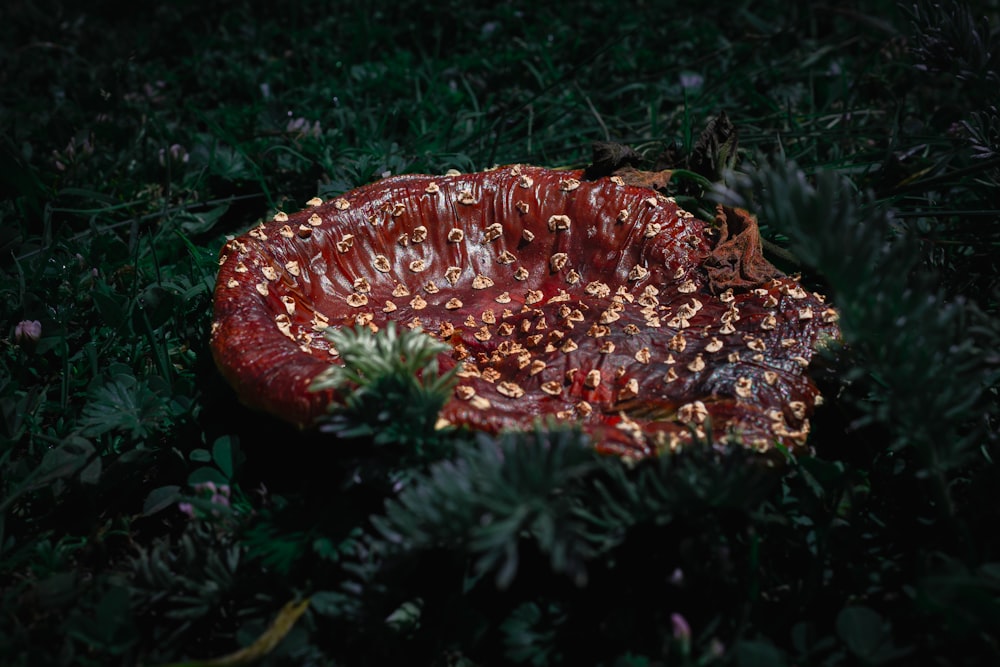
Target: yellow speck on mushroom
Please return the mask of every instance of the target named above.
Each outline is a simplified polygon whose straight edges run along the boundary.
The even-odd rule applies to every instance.
[[[628,279],[632,281],[636,281],[641,280],[645,278],[649,275],[649,270],[643,266],[636,264],[630,271],[628,275]]]
[[[520,386],[513,382],[507,381],[506,382],[502,382],[497,385],[497,392],[510,398],[520,398],[526,393]]]
[[[801,286],[796,284],[794,287],[789,287],[788,285],[784,285],[781,290],[781,292],[794,299],[802,299],[808,296],[806,291]]]
[[[705,405],[702,401],[693,401],[693,402],[683,405],[678,408],[677,415],[678,420],[685,422],[691,422],[699,424],[703,423],[708,415],[708,411]]]
[[[353,293],[348,296],[346,300],[349,305],[353,307],[360,307],[366,305],[368,302],[368,297],[363,294]]]
[[[632,378],[627,381],[625,386],[619,392],[618,400],[628,400],[634,398],[638,395],[638,381],[636,378]]]
[[[339,241],[336,244],[338,251],[342,253],[346,253],[353,245],[354,239],[354,235],[350,234],[345,234],[343,238]]]
[[[539,302],[543,300],[545,294],[540,290],[530,290],[526,293],[525,300],[525,304],[532,305]]]
[[[277,327],[282,334],[294,341],[295,337],[291,332],[291,320],[287,314],[280,314],[275,317],[275,322]]]
[[[472,288],[478,290],[485,289],[494,285],[494,281],[490,278],[482,274],[478,274],[472,281]]]
[[[621,316],[618,312],[614,310],[609,308],[601,313],[598,321],[602,324],[609,324],[619,320]]]
[[[570,229],[571,223],[571,219],[566,215],[557,214],[549,217],[547,225],[549,230],[553,232]]]
[[[693,372],[698,372],[704,369],[706,365],[701,353],[699,353],[687,366],[688,369]]]
[[[605,283],[597,281],[594,281],[587,284],[584,288],[584,290],[587,294],[601,298],[608,296],[610,293],[610,287]]]
[[[487,410],[491,408],[491,402],[484,397],[479,396],[475,396],[470,400],[470,404],[474,407],[480,410]]]
[[[562,392],[562,383],[555,381],[550,381],[542,384],[540,388],[545,393],[551,396],[559,396]]]

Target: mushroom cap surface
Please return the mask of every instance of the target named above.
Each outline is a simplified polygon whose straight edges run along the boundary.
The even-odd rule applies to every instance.
[[[313,378],[338,359],[322,332],[328,326],[366,325],[376,330],[390,321],[422,330],[452,346],[439,360],[442,372],[459,364],[456,392],[441,412],[447,422],[490,431],[526,427],[545,414],[581,424],[601,451],[639,458],[682,445],[711,428],[716,439],[729,436],[756,448],[803,446],[819,393],[805,371],[821,338],[838,336],[835,311],[793,278],[781,275],[762,258],[754,220],[743,212],[720,208],[715,222],[701,221],[667,197],[614,176],[585,181],[581,171],[514,165],[472,174],[394,176],[354,190],[325,203],[313,199],[304,211],[278,214],[221,248],[210,343],[217,366],[243,402],[304,428],[312,425],[338,397],[331,391],[309,391]]]

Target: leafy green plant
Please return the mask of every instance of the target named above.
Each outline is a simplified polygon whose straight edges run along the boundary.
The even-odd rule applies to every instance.
[[[385,329],[373,334],[367,327],[328,329],[326,335],[337,351],[342,364],[333,364],[314,379],[310,388],[315,391],[330,389],[343,395],[343,405],[336,401],[331,407],[331,413],[322,429],[346,437],[370,436],[376,444],[396,443],[417,446],[433,440],[438,413],[450,396],[455,383],[455,368],[443,373],[439,371],[438,356],[449,351],[448,346],[418,331],[410,330],[398,331],[391,321]]]

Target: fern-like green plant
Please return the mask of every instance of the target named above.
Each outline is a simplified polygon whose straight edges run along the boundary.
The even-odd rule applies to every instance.
[[[553,571],[569,575],[582,583],[585,579],[584,560],[594,553],[583,529],[583,522],[573,515],[577,504],[572,489],[579,488],[579,479],[595,468],[595,455],[586,435],[579,431],[538,426],[531,432],[507,432],[495,439],[483,434],[473,442],[460,444],[454,458],[434,464],[427,472],[412,479],[410,485],[386,505],[385,514],[371,518],[384,551],[421,551],[443,546],[464,549],[473,556],[477,574],[494,573],[498,587],[508,587],[518,571],[520,539],[528,537],[549,557]]]
[[[986,390],[1000,379],[996,358],[990,352],[1000,341],[1000,333],[976,305],[964,296],[949,295],[937,284],[937,277],[923,268],[921,243],[893,218],[892,210],[860,196],[848,179],[827,171],[810,178],[793,163],[775,160],[729,180],[738,186],[715,193],[722,202],[754,209],[768,226],[786,236],[793,254],[829,282],[834,302],[841,314],[841,327],[850,351],[844,360],[849,366],[847,378],[868,382],[872,393],[859,407],[895,435],[895,448],[915,447],[930,470],[944,471],[966,461],[985,436],[982,415],[988,400]]]
[[[137,439],[145,439],[169,427],[174,419],[182,415],[185,409],[170,398],[168,389],[160,378],[155,376],[144,379],[136,378],[125,364],[114,364],[109,371],[110,378],[105,382],[92,387],[88,393],[88,402],[84,405],[79,423],[84,436],[96,436],[111,432],[126,433]]]
[[[355,328],[329,328],[325,334],[338,351],[342,364],[335,364],[315,378],[311,386],[314,391],[332,389],[343,397],[343,402],[332,404],[329,415],[321,429],[345,437],[373,437],[375,444],[399,443],[419,447],[433,441],[438,414],[450,396],[455,382],[455,369],[441,373],[437,356],[451,351],[448,346],[419,331],[411,330],[398,331],[392,321],[385,328],[375,333],[362,325]]]

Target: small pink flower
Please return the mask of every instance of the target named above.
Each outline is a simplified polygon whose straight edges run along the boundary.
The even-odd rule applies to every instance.
[[[161,166],[184,164],[188,163],[189,159],[189,155],[186,149],[179,144],[173,144],[168,148],[159,150],[158,160]]]
[[[693,72],[682,72],[679,78],[682,88],[687,89],[687,90],[701,88],[704,83],[704,78],[701,74]]]
[[[213,481],[207,481],[202,483],[197,484],[193,487],[196,492],[207,491],[212,494],[214,494],[217,492],[217,488]]]
[[[30,321],[25,320],[18,323],[15,328],[14,337],[16,343],[35,343],[39,340],[41,332],[41,323],[37,320]]]
[[[673,613],[671,616],[672,634],[674,639],[678,642],[682,655],[686,657],[690,655],[691,647],[691,629],[687,621],[684,616],[678,613]]]
[[[673,613],[670,618],[672,627],[673,637],[678,640],[685,643],[690,642],[691,633],[691,629],[684,616],[678,613]]]
[[[315,121],[311,123],[309,120],[303,117],[297,117],[289,120],[286,126],[286,132],[293,134],[300,138],[307,137],[318,138],[322,133],[320,121]]]
[[[191,518],[195,518],[195,511],[191,503],[185,502],[179,502],[178,507],[179,511]]]

